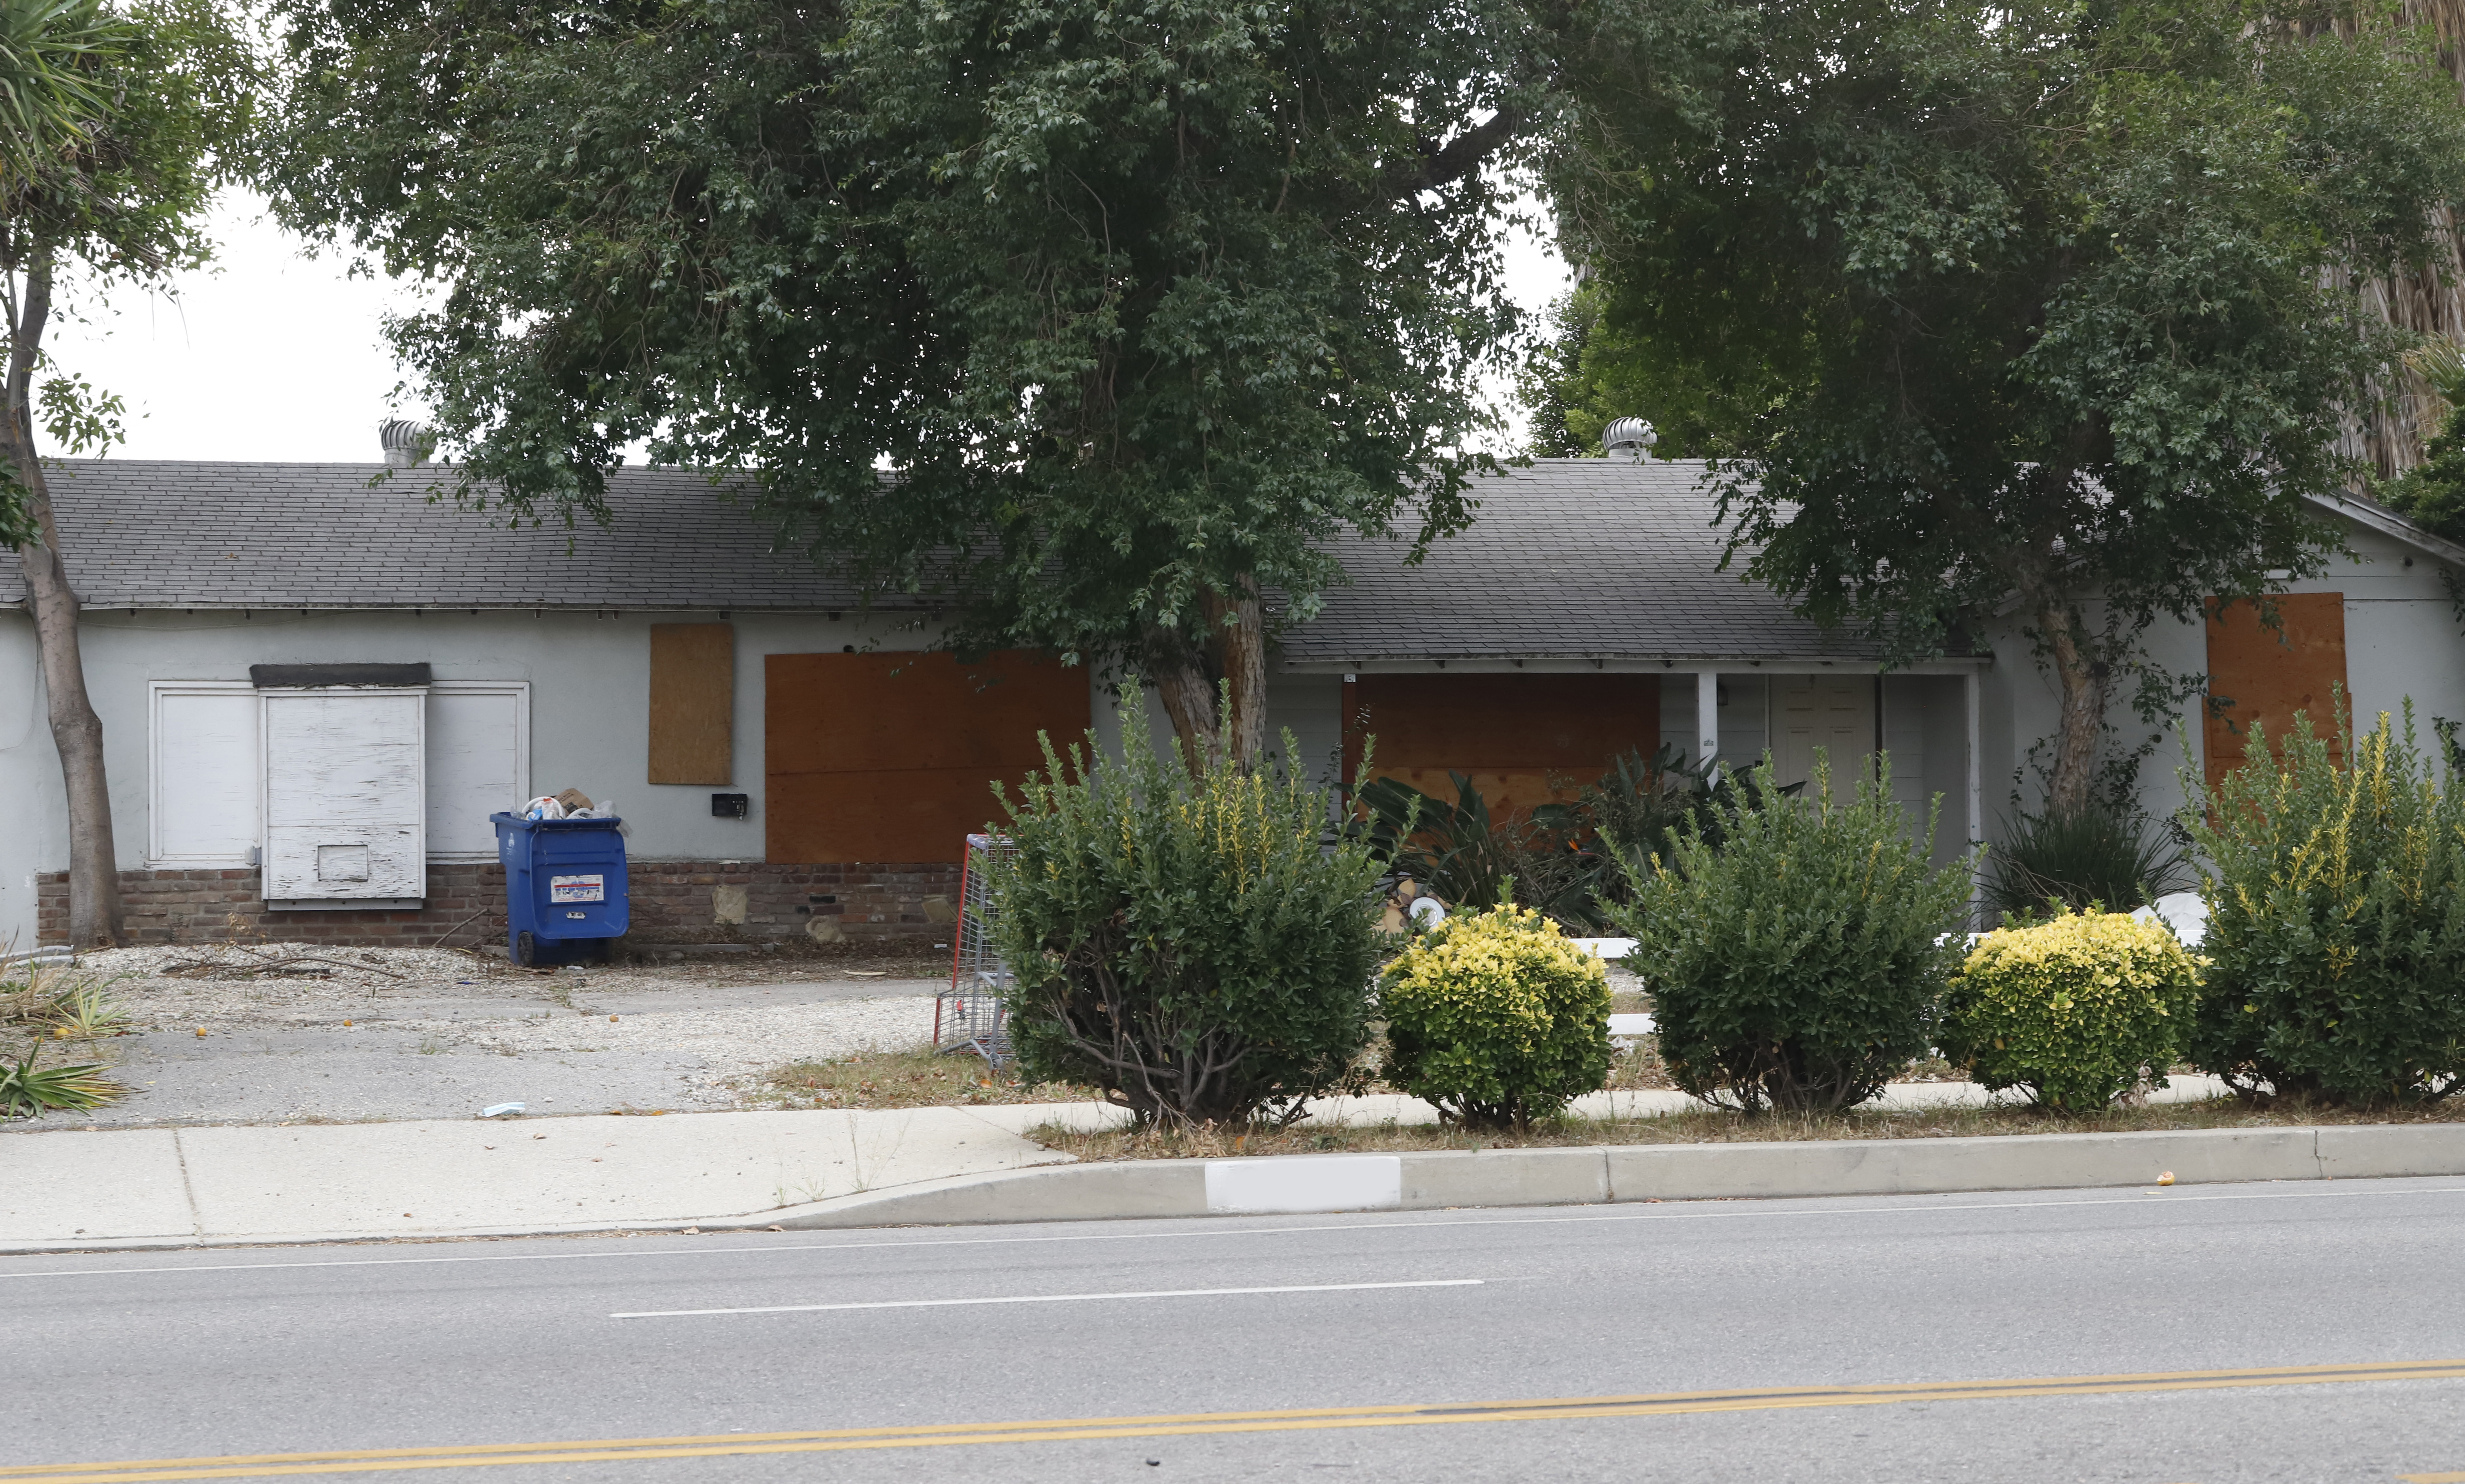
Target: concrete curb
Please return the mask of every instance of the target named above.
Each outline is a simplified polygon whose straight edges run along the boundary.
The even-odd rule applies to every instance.
[[[2176,1185],[2465,1175],[2465,1124],[2386,1126],[2365,1125],[1870,1141],[1742,1142],[1082,1163],[951,1179],[701,1224],[704,1230],[771,1227],[814,1229],[907,1225],[954,1225],[1689,1200],[1889,1195],[2146,1185],[2170,1171]]]
[[[387,1244],[554,1235],[944,1226],[1682,1201],[1899,1195],[2148,1185],[2169,1171],[2178,1185],[2465,1175],[2465,1123],[1993,1136],[1981,1138],[1675,1144],[1073,1163],[931,1180],[803,1205],[695,1219],[538,1224],[373,1235],[365,1231],[85,1239],[0,1245],[0,1255],[352,1243]]]

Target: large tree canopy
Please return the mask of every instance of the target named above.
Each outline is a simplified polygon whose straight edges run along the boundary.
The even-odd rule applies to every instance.
[[[2403,343],[2349,285],[2430,261],[2434,210],[2465,194],[2465,113],[2418,35],[2366,16],[2297,16],[2225,0],[1989,6],[1959,0],[1787,0],[1745,9],[1664,0],[1602,0],[1555,186],[1572,249],[1592,276],[1574,324],[1595,343],[1566,348],[1544,391],[1576,421],[1612,386],[1671,427],[1664,451],[1720,454],[1733,533],[1749,567],[1822,622],[1862,625],[1902,660],[1939,653],[1964,616],[2013,606],[2063,692],[2048,803],[2063,812],[2088,804],[2110,694],[2133,673],[2151,710],[2198,681],[2151,672],[2139,639],[2158,615],[2197,619],[2204,598],[2263,592],[2272,569],[2308,569],[2334,537],[2303,515],[2301,497],[2340,490],[2355,472],[2336,453],[2339,431]]]
[[[1214,681],[1231,682],[1236,747],[1262,741],[1263,594],[1280,589],[1296,616],[1339,577],[1323,539],[1342,528],[1443,533],[1464,520],[1465,444],[1484,422],[1477,384],[1511,322],[1495,249],[1502,161],[1540,118],[1544,53],[1516,4],[1373,0],[1259,7],[1222,0],[859,0],[852,6],[699,0],[550,9],[512,0],[289,0],[293,87],[265,174],[284,217],[444,286],[440,307],[395,327],[459,462],[460,492],[525,514],[592,512],[620,448],[751,477],[770,513],[875,589],[965,593],[962,643],[1029,643],[1146,670],[1189,742],[1215,734]]]
[[[109,443],[118,435],[120,399],[53,366],[44,341],[55,315],[90,310],[116,286],[158,288],[209,255],[201,218],[252,116],[254,58],[217,0],[0,0],[0,331],[7,359],[0,382],[0,541],[16,549],[30,596],[52,734],[62,764],[70,830],[70,941],[79,947],[110,942],[120,932],[121,911],[101,724],[85,692],[75,594],[48,495],[36,426],[73,452]]]

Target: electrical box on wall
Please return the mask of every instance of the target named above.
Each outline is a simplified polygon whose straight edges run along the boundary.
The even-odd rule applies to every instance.
[[[749,817],[749,795],[743,793],[714,793],[710,795],[711,812],[714,817],[744,819]]]

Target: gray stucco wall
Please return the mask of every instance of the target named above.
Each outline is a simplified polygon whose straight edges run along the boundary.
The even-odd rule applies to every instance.
[[[768,654],[923,648],[932,634],[899,619],[737,613],[728,618],[735,628],[734,782],[724,789],[749,795],[751,815],[743,821],[711,817],[708,795],[722,786],[648,785],[649,627],[655,622],[712,622],[716,613],[178,613],[88,612],[81,630],[88,687],[104,724],[119,863],[125,870],[148,865],[149,681],[247,680],[252,663],[428,662],[436,680],[528,681],[531,787],[542,793],[570,786],[618,805],[633,830],[630,851],[644,859],[761,860],[765,853],[764,660]],[[21,613],[0,612],[0,941],[33,942],[36,874],[65,869],[67,850],[61,778],[45,718],[31,622]],[[1329,676],[1277,676],[1270,686],[1270,727],[1293,729],[1305,777],[1331,776],[1339,734],[1340,685]],[[1098,691],[1093,713],[1109,744],[1119,736],[1113,697]]]
[[[2365,730],[2383,709],[2400,718],[2407,698],[2414,703],[2418,740],[2427,751],[2437,745],[2430,724],[2434,717],[2465,718],[2465,639],[2435,564],[2375,531],[2347,528],[2351,555],[2333,558],[2324,576],[2287,585],[2296,593],[2340,592],[2344,598],[2347,681],[2353,714]],[[2027,759],[2032,744],[2052,735],[2058,718],[2058,690],[2011,621],[1988,633],[1998,662],[1987,676],[1983,703],[1987,837],[1998,840],[2015,808],[2033,809],[2042,804],[2042,779]],[[2153,728],[2133,714],[2128,694],[2117,694],[2107,713],[2120,740],[2132,746],[2160,730],[2164,735],[2141,770],[2141,800],[2152,814],[2171,813],[2186,802],[2182,772],[2198,777],[2205,765],[2200,703],[2196,698],[2161,727]],[[2204,673],[2208,665],[2205,625],[2161,621],[2145,635],[2149,659],[2178,676]]]
[[[641,858],[758,860],[764,855],[764,656],[929,643],[929,632],[887,618],[735,614],[735,784],[751,798],[751,818],[714,819],[707,809],[714,786],[648,786],[648,626],[657,622],[710,621],[712,613],[88,613],[83,630],[89,685],[105,726],[117,841],[123,868],[144,867],[147,837],[148,681],[246,679],[251,663],[427,660],[440,680],[526,680],[530,684],[531,785],[542,792],[571,785],[623,808]],[[2414,701],[2421,742],[2433,746],[2432,717],[2465,718],[2465,642],[2435,567],[2398,543],[2360,530],[2327,575],[2294,587],[2345,595],[2348,676],[2358,717]],[[30,622],[22,612],[0,610],[0,941],[33,940],[34,875],[67,864],[60,775],[43,712]],[[1982,780],[1987,838],[1998,838],[2011,811],[2015,772],[2025,773],[2030,745],[2054,729],[2056,708],[2054,685],[2010,623],[1988,634],[1997,661],[1981,678]],[[1945,851],[1957,848],[1965,810],[1965,722],[1958,677],[1896,676],[1883,714],[1897,754],[1920,753],[1914,776],[1899,781],[1914,802],[1921,793],[1944,795]],[[1269,726],[1295,732],[1295,760],[1313,784],[1332,779],[1341,740],[1341,679],[1333,675],[1274,675],[1269,691]],[[2143,800],[2154,812],[2178,808],[2183,796],[2175,774],[2201,765],[2197,708],[2185,716],[2189,748],[2168,735],[2143,772]],[[1744,764],[1761,752],[1762,701],[1751,676],[1732,676],[1731,702],[1721,717],[1724,758]],[[2206,669],[2205,633],[2200,624],[2162,624],[2148,635],[2152,659],[2181,674]],[[1662,738],[1682,743],[1693,735],[1694,676],[1666,678]],[[1098,691],[1092,711],[1108,746],[1119,737],[1111,696]],[[2148,735],[2117,696],[2113,720],[2127,739]],[[2035,808],[2039,783],[2032,775],[2017,779],[2022,808]]]

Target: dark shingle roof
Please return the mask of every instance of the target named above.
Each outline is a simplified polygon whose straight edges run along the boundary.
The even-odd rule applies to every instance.
[[[1543,459],[1476,484],[1479,507],[1469,531],[1435,544],[1421,565],[1406,566],[1409,541],[1347,538],[1339,546],[1353,586],[1329,592],[1321,615],[1284,635],[1287,663],[1321,664],[1521,657],[1698,659],[1871,658],[1878,652],[1850,633],[1825,634],[1763,585],[1743,579],[1742,561],[1721,571],[1726,535],[1712,524],[1717,505],[1700,460]]]
[[[744,505],[726,502],[700,473],[668,469],[621,469],[609,481],[613,525],[502,527],[501,519],[426,499],[440,471],[405,471],[371,488],[377,465],[61,460],[50,478],[73,583],[89,607],[156,609],[574,608],[790,609],[855,609],[857,593],[795,549],[773,552],[771,531]],[[1339,546],[1354,585],[1328,593],[1321,615],[1284,636],[1285,662],[1322,665],[1458,658],[1863,658],[1872,651],[1848,635],[1826,636],[1762,586],[1718,568],[1723,545],[1700,462],[1550,459],[1479,482],[1477,521],[1410,568],[1405,541],[1345,539]],[[0,603],[23,599],[14,563],[0,565]]]
[[[439,608],[833,609],[856,607],[856,593],[796,549],[772,552],[772,533],[745,505],[727,502],[700,473],[671,469],[619,469],[609,482],[611,528],[582,520],[570,533],[558,522],[507,530],[502,518],[427,500],[451,476],[437,469],[407,470],[371,488],[381,465],[61,459],[47,471],[73,587],[95,608],[364,609]],[[22,601],[22,581],[14,562],[0,566],[0,603]]]

